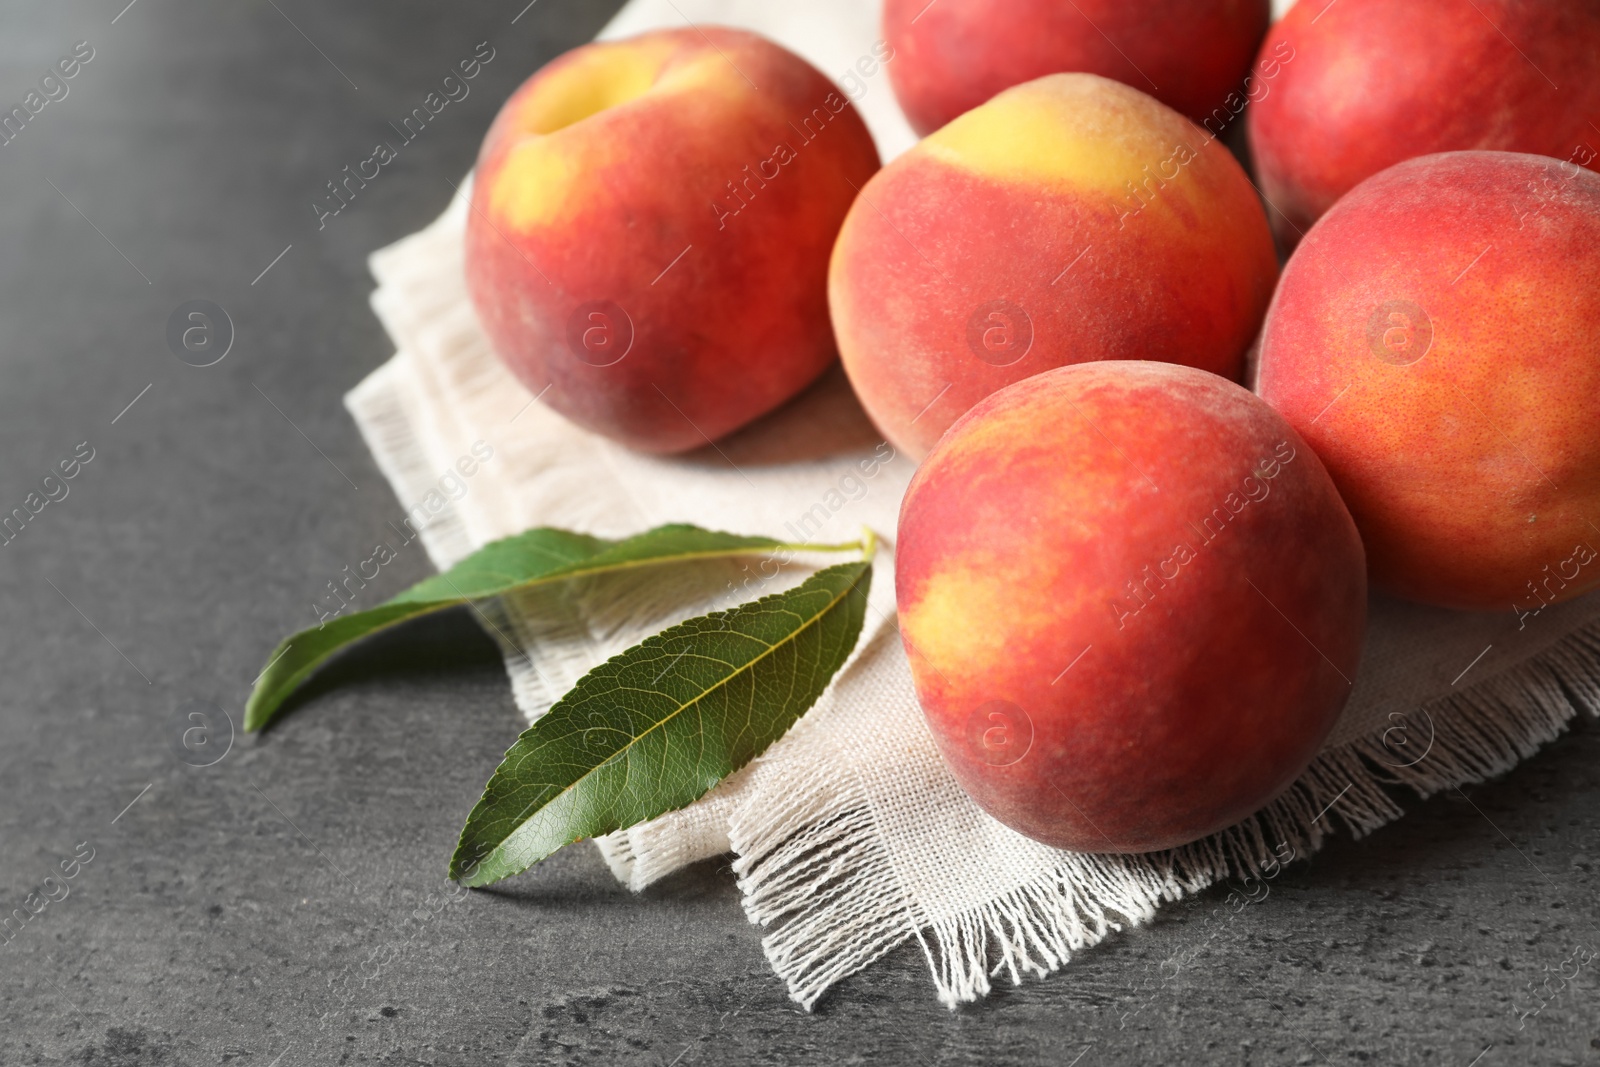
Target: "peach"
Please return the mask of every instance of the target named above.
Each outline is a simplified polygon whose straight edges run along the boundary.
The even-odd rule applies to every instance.
[[[1600,585],[1600,243],[1600,175],[1567,162],[1524,154],[1463,151],[1403,162],[1360,184],[1315,225],[1289,262],[1263,331],[1256,390],[1294,425],[1323,459],[1364,535],[1373,583],[1415,600],[1458,608],[1511,609],[1526,615]]]
[[[1049,74],[1069,71],[1099,74],[1147,92],[1197,121],[1223,105],[1230,91],[1240,87],[1270,20],[1270,0],[1014,0],[1000,9],[985,0],[885,0],[883,33],[896,58],[888,67],[896,95],[917,133],[927,134],[1007,88]]]
[[[1584,0],[1309,0],[1297,4],[1270,30],[1261,55],[1289,56],[1270,92],[1250,109],[1249,138],[1263,192],[1277,211],[1272,218],[1285,247],[1291,247],[1310,224],[1361,181],[1407,158],[1453,150],[1488,149],[1544,154],[1589,165],[1600,142],[1600,86],[1600,4]]]
[[[535,74],[508,100],[487,134],[479,160],[467,227],[466,272],[473,303],[496,352],[528,389],[577,424],[644,451],[676,452],[707,444],[783,403],[819,376],[836,358],[826,307],[826,271],[831,244],[857,190],[878,169],[877,151],[859,115],[837,88],[804,60],[753,33],[707,26],[588,45],[563,55]]]
[[[955,777],[979,805],[1012,829],[1056,847],[1089,852],[1139,852],[1183,845],[1244,819],[1291,785],[1317,752],[1351,691],[1365,623],[1365,564],[1356,528],[1317,457],[1277,413],[1242,387],[1200,370],[1157,362],[1111,361],[1060,368],[1019,382],[987,398],[954,425],[918,470],[903,501],[896,550],[896,585],[901,633],[927,724]]]
[[[1100,359],[1164,359],[1237,378],[1270,297],[1278,268],[1264,211],[1243,171],[1221,143],[1154,99],[1117,82],[1091,74],[1058,74],[1010,89],[945,127],[887,166],[864,188],[839,234],[829,277],[830,306],[844,366],[869,415],[892,443],[912,457],[924,456],[947,427],[985,396],[1013,382],[1054,367]]]

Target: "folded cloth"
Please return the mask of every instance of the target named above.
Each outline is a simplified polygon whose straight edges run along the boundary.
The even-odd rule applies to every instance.
[[[1241,825],[1185,848],[1138,856],[1076,855],[1021,837],[979,810],[946,770],[920,714],[894,620],[892,560],[896,512],[914,466],[873,431],[837,368],[786,408],[692,455],[665,459],[635,454],[574,426],[540,404],[494,359],[465,294],[461,246],[470,182],[435,224],[373,255],[374,307],[399,352],[348,395],[346,403],[435,564],[442,569],[489,541],[544,524],[620,538],[669,521],[815,543],[854,540],[867,525],[884,538],[859,649],[813,710],[766,754],[692,806],[595,842],[618,879],[637,890],[690,863],[731,851],[747,916],[768,928],[764,951],[796,1001],[809,1009],[829,986],[913,938],[926,954],[938,996],[950,1006],[985,995],[995,975],[1047,974],[1112,931],[1150,919],[1157,906],[1232,876],[1258,876],[1286,856],[1313,852],[1336,823],[1362,835],[1403,814],[1385,786],[1404,785],[1423,795],[1501,773],[1561,732],[1576,711],[1600,712],[1600,595],[1526,615],[1453,613],[1374,597],[1363,662],[1349,704],[1317,760],[1290,791]],[[595,664],[681,618],[772,591],[794,576],[730,563],[709,577],[604,583],[484,604],[486,625],[503,649],[517,705],[532,722]],[[747,25],[782,41],[839,79],[873,48],[877,5],[850,0],[776,6],[755,0],[634,0],[607,30],[608,37],[693,20]],[[881,69],[854,94],[887,158],[912,143]],[[451,473],[470,454],[472,477]],[[484,753],[485,781],[499,752]]]

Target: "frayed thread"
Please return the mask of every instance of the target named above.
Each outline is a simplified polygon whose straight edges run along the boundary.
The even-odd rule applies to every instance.
[[[861,783],[833,768],[814,773],[791,789],[780,806],[741,818],[734,867],[750,921],[774,928],[764,941],[767,957],[797,1003],[809,1011],[827,989],[913,937],[922,945],[940,1001],[952,1009],[986,995],[998,974],[1019,985],[1025,974],[1043,978],[1115,931],[1148,922],[1159,907],[1232,877],[1258,876],[1286,853],[1301,858],[1317,851],[1338,823],[1354,837],[1364,836],[1405,814],[1386,787],[1403,786],[1423,797],[1502,774],[1562,733],[1576,714],[1600,715],[1600,626],[1591,624],[1515,668],[1410,713],[1386,729],[1321,753],[1290,789],[1258,814],[1223,832],[1178,849],[1133,856],[1063,853],[1045,874],[975,908],[935,919],[921,913],[899,882]]]

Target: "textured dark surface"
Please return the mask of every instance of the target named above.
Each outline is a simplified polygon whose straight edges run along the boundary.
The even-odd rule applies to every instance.
[[[137,0],[74,2],[0,5],[0,101],[10,106],[79,39],[97,55],[0,155],[0,511],[19,505],[49,467],[88,440],[96,457],[0,556],[0,914],[20,905],[81,841],[95,851],[69,888],[0,949],[0,1064],[165,1065],[707,1063],[1401,1063],[1459,1065],[1600,1063],[1600,960],[1531,1015],[1577,947],[1599,947],[1600,731],[1584,726],[1501,781],[1412,806],[1412,816],[1363,842],[1342,841],[1277,878],[1267,899],[1232,916],[1219,891],[1171,909],[1153,926],[1119,935],[1058,973],[952,1014],[935,1003],[923,959],[911,945],[838,987],[811,1016],[798,1011],[768,970],[724,864],[705,863],[638,897],[618,887],[590,848],[572,848],[500,889],[445,901],[444,865],[463,819],[519,723],[494,651],[463,613],[394,634],[340,663],[280,728],[199,769],[174,756],[185,701],[212,700],[238,717],[249,685],[277,638],[314,620],[311,603],[401,515],[340,405],[340,395],[391,353],[367,306],[366,254],[432,219],[465,169],[499,100],[543,60],[595,33],[611,5],[542,0],[512,25],[523,2],[461,4]],[[498,51],[467,100],[451,106],[321,233],[308,204],[484,39]],[[201,370],[177,361],[163,339],[168,313],[193,297],[223,305],[239,335],[226,360]],[[425,559],[413,548],[383,570],[375,599],[425,575]]]

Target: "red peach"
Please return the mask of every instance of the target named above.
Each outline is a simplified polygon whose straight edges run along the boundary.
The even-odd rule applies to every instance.
[[[1362,183],[1316,224],[1288,263],[1264,329],[1256,390],[1297,428],[1326,463],[1365,538],[1373,583],[1419,601],[1460,608],[1515,609],[1525,614],[1600,586],[1600,316],[1600,174],[1552,158],[1500,152],[1438,154],[1402,163]]]
[[[830,303],[843,364],[869,415],[897,449],[920,459],[954,420],[994,390],[1053,367],[1099,359],[1169,359],[1237,378],[1270,298],[1278,267],[1263,209],[1239,165],[1221,143],[1158,101],[1115,81],[1089,74],[1058,74],[1010,89],[954,121],[887,166],[865,187],[841,229],[829,276]]]
[[[1093,852],[1138,852],[1174,847],[1224,829],[1267,804],[1299,776],[1319,749],[1351,690],[1365,622],[1365,564],[1357,530],[1317,457],[1278,414],[1243,388],[1203,371],[1163,363],[1112,361],[1061,368],[1021,381],[989,397],[955,424],[915,474],[902,506],[896,550],[896,584],[901,633],[927,724],[956,779],[986,811],[1017,831],[1056,847]]]
[[[1228,93],[1240,87],[1270,20],[1270,0],[1014,0],[1000,7],[984,0],[887,0],[883,17],[884,35],[895,56],[889,68],[896,95],[917,133],[926,135],[1009,87],[1052,73],[1079,72],[1098,74],[1137,88],[1197,121],[1223,106]]]
[[[877,150],[856,111],[832,83],[799,57],[752,33],[708,26],[593,44],[569,52],[535,74],[506,103],[482,145],[467,229],[466,278],[480,320],[498,354],[529,389],[572,421],[643,451],[674,452],[702,446],[785,402],[821,374],[836,357],[826,307],[826,260],[855,191],[878,169]]]
[[[1303,0],[1270,30],[1261,53],[1285,61],[1269,92],[1251,107],[1248,129],[1257,171],[1283,245],[1291,248],[1306,228],[1360,181],[1406,159],[1445,151],[1491,149],[1550,155],[1586,165],[1596,158],[1600,133],[1600,4],[1585,0]]]

